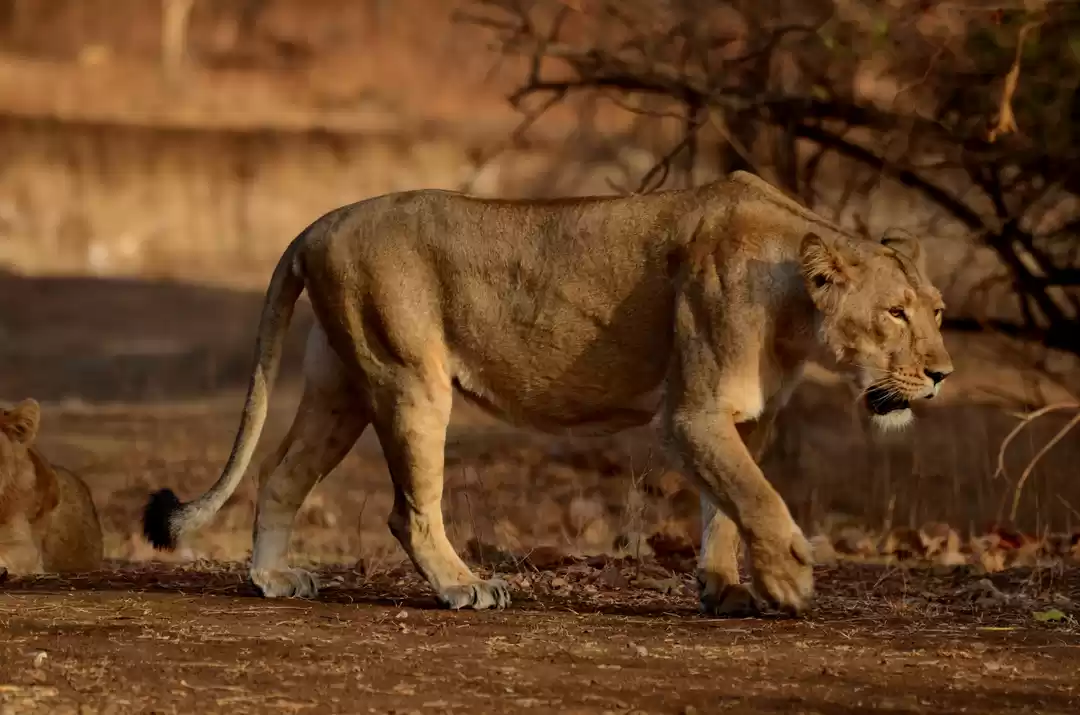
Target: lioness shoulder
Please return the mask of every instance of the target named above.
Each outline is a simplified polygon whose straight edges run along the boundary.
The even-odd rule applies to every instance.
[[[99,567],[103,556],[103,544],[100,523],[89,489],[79,476],[65,469],[50,464],[34,445],[40,421],[40,407],[36,401],[27,399],[8,409],[0,410],[0,569],[14,575],[93,570]]]

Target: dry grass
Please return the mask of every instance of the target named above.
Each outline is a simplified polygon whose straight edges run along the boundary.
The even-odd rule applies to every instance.
[[[1023,487],[1041,459],[1057,444],[1068,435],[1080,422],[1080,413],[1072,418],[1041,446],[1025,467],[1016,483],[1010,514],[1010,521],[1016,519]],[[1006,437],[1002,442],[998,457],[998,466],[993,476],[1005,475],[1005,457],[1008,446],[1032,421],[1044,415],[1061,410],[1069,410],[1080,411],[1080,403],[1070,402],[1047,406],[1023,416],[1019,424]]]

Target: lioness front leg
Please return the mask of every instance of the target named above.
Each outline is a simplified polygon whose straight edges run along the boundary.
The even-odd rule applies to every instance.
[[[699,605],[701,612],[712,616],[743,617],[755,614],[758,610],[752,593],[741,582],[738,565],[741,542],[737,526],[731,518],[716,507],[711,498],[702,490],[701,501],[702,536],[696,575],[699,588]],[[757,421],[740,423],[737,427],[739,435],[749,450],[755,462],[759,462],[771,437],[775,411],[770,410]]]
[[[750,569],[755,591],[771,605],[787,612],[798,614],[808,607],[813,594],[812,553],[809,544],[780,496],[764,477],[738,433],[732,414],[704,409],[676,408],[669,417],[668,435],[673,447],[687,470],[687,475],[720,510],[732,518],[748,547]]]
[[[444,475],[444,448],[452,401],[451,385],[409,374],[398,375],[391,392],[373,395],[377,410],[374,424],[394,483],[395,501],[388,525],[415,566],[436,592],[441,604],[452,609],[506,607],[510,600],[507,583],[496,579],[485,581],[474,575],[453,549],[446,535],[441,506]]]
[[[11,576],[36,575],[44,573],[44,566],[40,549],[34,538],[30,525],[24,515],[16,514],[0,527],[0,571],[6,570]]]

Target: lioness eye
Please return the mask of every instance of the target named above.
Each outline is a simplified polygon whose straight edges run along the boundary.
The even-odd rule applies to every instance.
[[[900,320],[906,320],[906,313],[902,307],[894,307],[889,309],[889,314],[893,317]]]

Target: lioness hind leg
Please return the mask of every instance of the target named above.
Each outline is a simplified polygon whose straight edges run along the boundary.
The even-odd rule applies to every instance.
[[[738,563],[741,540],[736,523],[723,512],[719,510],[706,497],[701,498],[701,508],[703,530],[702,543],[698,561],[697,578],[699,589],[699,605],[701,612],[711,616],[744,617],[757,614],[760,610],[751,591],[740,582]]]
[[[501,580],[483,580],[475,576],[454,550],[446,535],[441,506],[443,483],[445,437],[451,411],[452,393],[449,385],[436,380],[427,380],[411,372],[395,375],[391,392],[375,395],[377,406],[374,423],[394,483],[395,501],[388,525],[416,567],[436,592],[441,604],[452,609],[504,607],[510,602],[508,586]]]
[[[281,445],[260,467],[253,552],[250,579],[266,597],[315,597],[318,586],[313,575],[306,571],[289,567],[287,557],[293,522],[303,502],[316,483],[338,465],[359,437],[368,423],[366,410],[346,383],[335,385],[307,383],[293,422]]]

